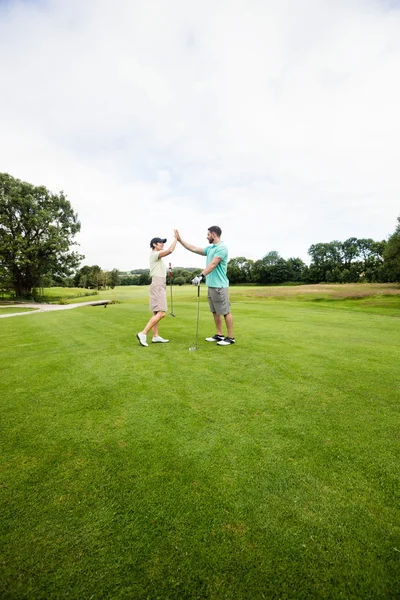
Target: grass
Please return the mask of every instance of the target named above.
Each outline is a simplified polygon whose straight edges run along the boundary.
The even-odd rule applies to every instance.
[[[0,362],[2,389],[1,416],[1,596],[7,598],[141,598],[145,599],[396,598],[400,596],[399,412],[400,312],[395,293],[355,299],[328,299],[315,289],[304,301],[302,289],[286,287],[287,296],[271,297],[271,288],[232,288],[237,345],[223,348],[202,341],[214,331],[202,287],[199,351],[189,353],[195,337],[196,295],[194,288],[173,288],[176,319],[165,318],[159,332],[172,340],[168,345],[139,346],[134,336],[147,319],[147,287],[117,288],[94,297],[116,299],[122,302],[106,308],[89,307],[0,320],[2,343]]]
[[[80,302],[86,301],[88,297],[93,298],[97,297],[99,293],[97,290],[92,290],[80,288],[71,288],[53,287],[51,288],[45,289],[42,298],[39,298],[39,301],[52,302],[56,302],[62,299],[69,301]]]

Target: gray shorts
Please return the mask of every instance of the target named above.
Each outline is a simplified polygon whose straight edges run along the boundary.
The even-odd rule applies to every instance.
[[[208,301],[211,312],[220,315],[225,315],[230,313],[229,288],[218,288],[208,287]]]
[[[153,277],[152,282],[150,286],[150,310],[153,312],[167,312],[166,286],[166,279],[163,277]]]

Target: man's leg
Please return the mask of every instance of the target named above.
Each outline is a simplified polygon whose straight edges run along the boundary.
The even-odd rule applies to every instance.
[[[222,329],[222,316],[217,314],[214,312],[213,314],[214,320],[216,327],[216,333],[219,335],[223,336]]]
[[[231,313],[227,313],[229,314],[224,315],[225,323],[227,328],[228,336],[228,337],[233,338],[234,338],[233,331],[233,318]]]

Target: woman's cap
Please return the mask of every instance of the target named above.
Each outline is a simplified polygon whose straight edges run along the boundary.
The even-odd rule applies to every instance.
[[[166,243],[167,239],[165,237],[164,239],[157,237],[156,237],[152,239],[150,243],[150,247],[153,248],[156,243]]]

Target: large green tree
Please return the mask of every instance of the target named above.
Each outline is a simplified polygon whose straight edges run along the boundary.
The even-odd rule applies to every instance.
[[[53,194],[43,186],[37,186],[18,180],[5,173],[0,173],[0,274],[17,295],[23,297],[31,294],[33,289],[40,287],[44,276],[62,277],[70,275],[83,257],[76,252],[71,251],[70,247],[76,244],[75,236],[80,230],[80,223],[64,193]]]
[[[384,255],[384,264],[386,272],[387,272],[389,281],[400,281],[400,215],[397,220],[398,222],[395,232],[390,236],[385,247],[383,257]]]
[[[292,257],[286,261],[288,269],[289,280],[293,282],[298,282],[302,281],[303,275],[306,265],[303,260],[297,257]]]
[[[253,261],[244,257],[237,257],[229,260],[227,267],[227,275],[230,283],[235,284],[246,283],[251,282],[251,273],[253,265]]]
[[[311,263],[309,271],[309,275],[314,282],[325,281],[336,281],[335,276],[342,266],[342,253],[341,242],[335,240],[328,243],[319,243],[311,245],[307,253],[311,256]]]
[[[378,281],[384,281],[383,260],[383,253],[387,242],[383,241],[377,242],[370,238],[366,239],[349,238],[344,243],[336,240],[328,243],[320,243],[314,244],[309,248],[308,252],[311,257],[310,267],[304,271],[304,279],[309,282],[338,282],[345,283],[363,281],[373,282]]]
[[[263,259],[254,262],[251,272],[254,282],[263,285],[283,283],[290,280],[291,272],[286,260],[281,257],[277,251],[271,251],[262,258]]]

